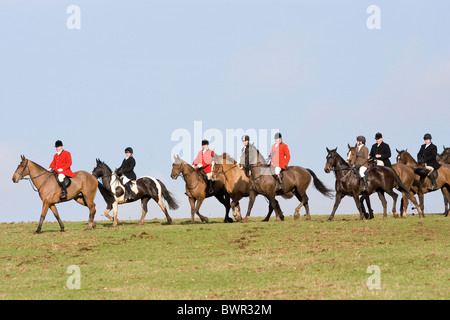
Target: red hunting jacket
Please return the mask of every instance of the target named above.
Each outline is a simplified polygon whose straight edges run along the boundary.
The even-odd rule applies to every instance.
[[[210,173],[212,168],[211,162],[212,164],[212,158],[214,155],[214,151],[207,149],[204,153],[201,150],[198,154],[196,159],[194,160],[193,165],[201,164],[203,165],[203,169],[205,173]]]
[[[281,142],[276,148],[276,144],[272,144],[271,152],[269,157],[271,157],[271,165],[275,167],[279,167],[283,169],[286,169],[290,160],[290,153],[288,147],[285,143]]]
[[[55,170],[58,174],[62,174],[68,177],[74,177],[77,175],[71,171],[70,167],[72,163],[71,155],[70,152],[63,150],[60,154],[56,153],[54,156],[53,160],[49,167],[49,168]],[[62,172],[57,170],[62,169]]]

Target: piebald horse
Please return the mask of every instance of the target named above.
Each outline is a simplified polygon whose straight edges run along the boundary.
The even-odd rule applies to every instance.
[[[120,222],[117,218],[119,204],[129,203],[141,199],[142,214],[138,225],[142,225],[148,210],[147,206],[150,199],[152,199],[160,206],[166,217],[168,224],[171,224],[172,220],[163,201],[163,198],[167,202],[171,210],[175,210],[179,207],[177,202],[171,193],[160,180],[150,177],[142,177],[137,179],[135,184],[132,188],[134,195],[133,200],[125,200],[125,190],[117,175],[103,162],[96,158],[97,164],[92,173],[94,177],[102,179],[102,183],[98,184],[99,189],[107,204],[107,207],[104,213],[107,218],[113,221],[113,228]],[[108,214],[113,209],[113,218]]]
[[[67,189],[67,198],[60,200],[61,190],[55,174],[21,155],[21,161],[13,175],[12,179],[14,183],[18,183],[22,179],[29,179],[37,190],[43,203],[41,216],[38,227],[35,233],[40,233],[44,221],[49,208],[53,213],[60,226],[60,231],[64,232],[64,225],[60,218],[55,204],[68,201],[73,200],[89,208],[89,220],[86,230],[90,230],[95,227],[94,218],[96,211],[94,201],[98,183],[94,176],[85,171],[77,171],[75,177],[71,178],[71,184]],[[31,178],[24,178],[28,176]]]

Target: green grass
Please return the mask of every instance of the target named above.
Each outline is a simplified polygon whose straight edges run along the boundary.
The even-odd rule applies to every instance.
[[[294,221],[292,217],[286,217],[286,221],[263,223],[258,216],[247,223],[223,224],[220,219],[214,219],[208,224],[187,224],[187,219],[175,220],[172,225],[166,225],[163,220],[147,220],[143,226],[135,226],[136,221],[123,221],[117,228],[110,228],[110,221],[97,221],[97,229],[84,232],[85,222],[65,222],[66,232],[60,234],[58,223],[45,223],[40,235],[33,234],[37,223],[0,223],[0,299],[241,299],[450,299],[449,247],[450,220],[439,215],[428,214],[424,220],[415,215],[404,219],[384,218],[380,215],[369,221],[359,221],[357,215],[338,215],[333,222],[326,221],[327,216],[315,215],[311,221]],[[81,273],[81,290],[69,290],[65,282],[70,275],[66,272],[69,265],[79,266]],[[369,290],[365,284],[370,274],[365,271],[371,265],[377,265],[381,271],[381,289]]]

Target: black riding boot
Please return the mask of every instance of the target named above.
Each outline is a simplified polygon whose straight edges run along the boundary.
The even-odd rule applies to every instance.
[[[212,180],[208,180],[208,192],[209,194],[213,194],[214,192],[213,182]]]
[[[67,197],[67,192],[64,180],[61,184],[58,179],[58,182],[61,188],[61,192],[60,199],[66,199]]]
[[[131,181],[125,184],[125,200],[133,200],[134,196],[133,192],[131,188]]]
[[[437,189],[437,185],[436,180],[433,173],[432,173],[428,176],[431,182],[432,182],[432,186],[431,190],[435,190]]]
[[[279,183],[279,185],[276,191],[276,192],[280,192],[284,191],[284,186],[283,181],[281,177],[277,177],[277,179]]]

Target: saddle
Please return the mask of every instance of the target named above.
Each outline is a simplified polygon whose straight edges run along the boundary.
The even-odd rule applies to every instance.
[[[62,188],[63,185],[66,189],[67,188],[71,185],[71,178],[70,178],[66,176],[65,177],[63,182],[60,182],[58,179],[58,173],[54,171],[53,172],[53,173],[58,183]]]
[[[214,186],[216,182],[216,181],[208,179],[206,173],[205,173],[202,168],[201,170],[198,170],[198,171],[202,177],[207,186],[208,186],[206,191],[206,195],[212,195],[214,192]]]

